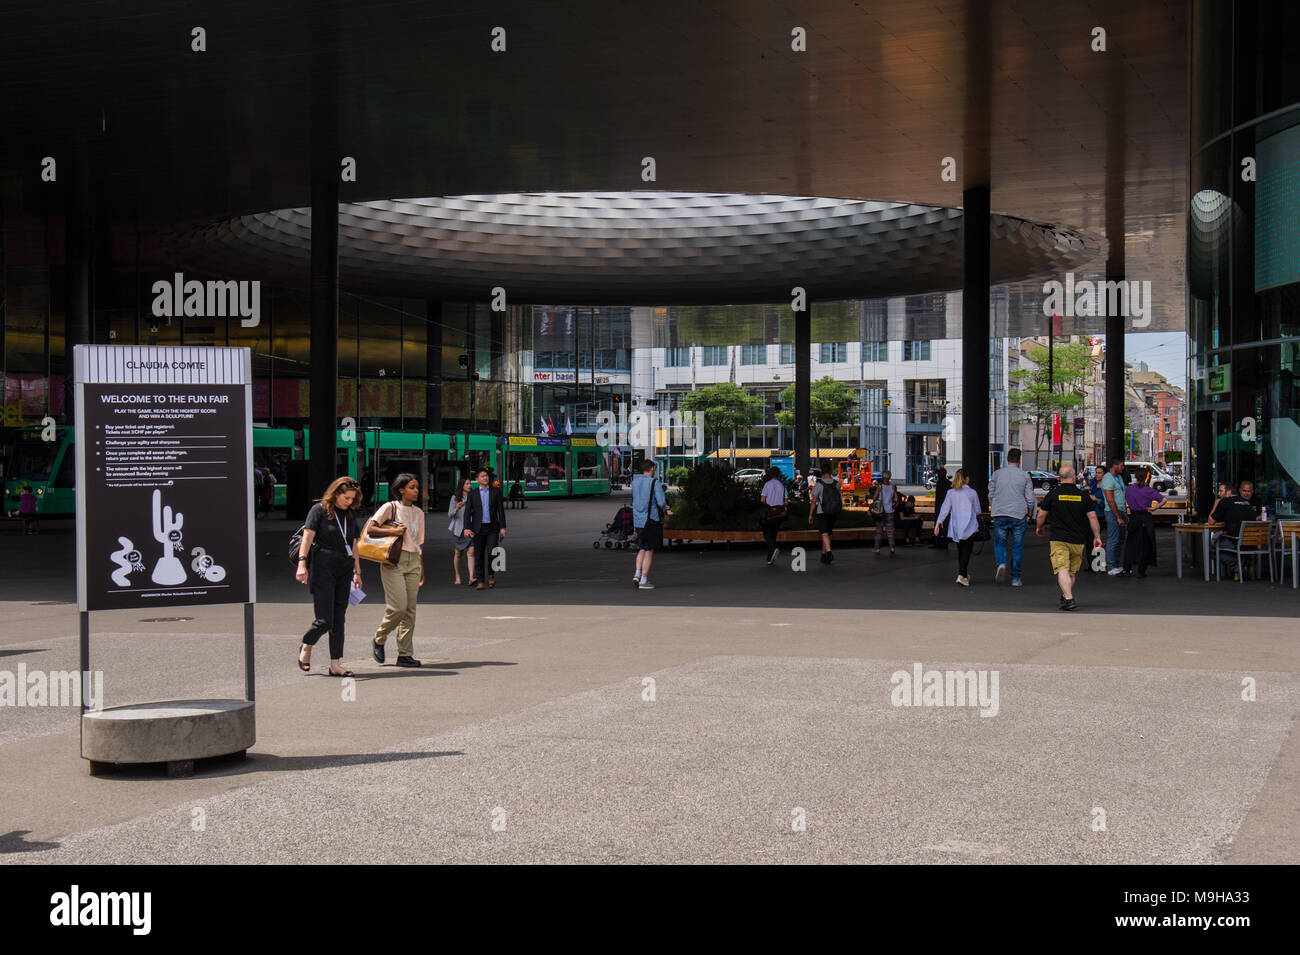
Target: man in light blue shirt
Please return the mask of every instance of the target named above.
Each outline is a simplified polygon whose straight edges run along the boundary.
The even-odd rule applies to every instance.
[[[1119,576],[1122,572],[1122,559],[1127,529],[1128,512],[1125,497],[1125,486],[1122,476],[1124,465],[1123,458],[1115,457],[1108,461],[1108,472],[1103,478],[1100,486],[1106,503],[1107,533],[1106,549],[1107,573],[1111,576]]]
[[[656,464],[647,458],[641,466],[641,473],[632,480],[632,499],[633,519],[638,548],[633,584],[639,589],[655,589],[648,578],[655,551],[662,543],[663,518],[673,512],[667,507],[663,485],[655,476]]]
[[[1020,466],[1021,452],[1019,448],[1010,448],[1007,453],[1005,465],[994,473],[989,485],[989,504],[993,525],[994,548],[997,567],[995,579],[1000,585],[1007,582],[1009,563],[1011,587],[1020,587],[1023,549],[1028,520],[1033,518],[1036,508],[1032,479]]]

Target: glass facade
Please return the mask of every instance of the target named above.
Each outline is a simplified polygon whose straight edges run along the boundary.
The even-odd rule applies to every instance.
[[[357,427],[412,431],[472,431],[500,433],[519,429],[525,420],[531,382],[531,331],[520,307],[494,314],[486,304],[430,302],[339,291],[337,416],[354,418]],[[92,267],[93,305],[89,334],[91,342],[124,345],[211,345],[249,347],[252,356],[254,424],[299,430],[308,426],[312,399],[310,388],[310,299],[306,290],[260,284],[257,326],[244,328],[238,315],[155,316],[153,284],[182,272],[185,281],[230,280],[233,276],[198,274],[162,257],[141,255],[139,237],[129,229],[116,229],[99,242]],[[24,215],[7,208],[0,219],[0,372],[4,393],[3,426],[9,428],[38,423],[47,414],[66,424],[65,298],[67,285],[61,220]],[[598,358],[618,363],[613,329],[596,340]]]
[[[1300,6],[1289,2],[1225,4],[1199,1],[1192,5],[1192,130],[1187,249],[1189,360],[1189,448],[1197,511],[1205,514],[1219,482],[1255,481],[1257,497],[1276,515],[1300,514],[1300,397],[1295,368],[1300,357]]]

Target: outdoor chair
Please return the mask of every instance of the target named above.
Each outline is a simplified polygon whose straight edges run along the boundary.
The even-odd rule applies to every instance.
[[[1276,556],[1278,564],[1278,581],[1285,581],[1287,562],[1293,559],[1292,538],[1300,534],[1300,520],[1283,520],[1277,522],[1271,554]]]
[[[1221,535],[1215,545],[1214,553],[1216,581],[1221,579],[1222,555],[1226,553],[1237,557],[1238,580],[1244,583],[1245,575],[1244,558],[1254,557],[1257,577],[1260,558],[1267,558],[1270,577],[1270,581],[1274,581],[1271,534],[1271,523],[1266,521],[1246,521],[1241,524],[1238,535],[1232,536],[1225,533]]]

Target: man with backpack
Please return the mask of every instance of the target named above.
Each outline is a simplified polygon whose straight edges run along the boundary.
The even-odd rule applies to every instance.
[[[810,468],[810,478],[809,501],[810,505],[808,522],[811,527],[815,513],[822,546],[821,563],[830,564],[834,559],[831,544],[831,536],[836,521],[842,509],[842,494],[837,480],[832,476],[823,476],[821,468]]]
[[[655,476],[656,464],[647,458],[641,466],[642,473],[632,480],[632,510],[638,550],[633,584],[639,589],[654,589],[654,585],[650,582],[649,573],[656,549],[662,545],[663,518],[673,513],[667,506],[663,485]]]

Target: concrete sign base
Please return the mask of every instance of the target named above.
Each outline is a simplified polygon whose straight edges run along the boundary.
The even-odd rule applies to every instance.
[[[194,760],[241,753],[255,743],[255,714],[252,700],[215,700],[171,701],[127,705],[82,714],[82,757],[90,762],[91,774],[97,774],[111,768],[112,764],[167,763],[170,776],[192,774]]]

